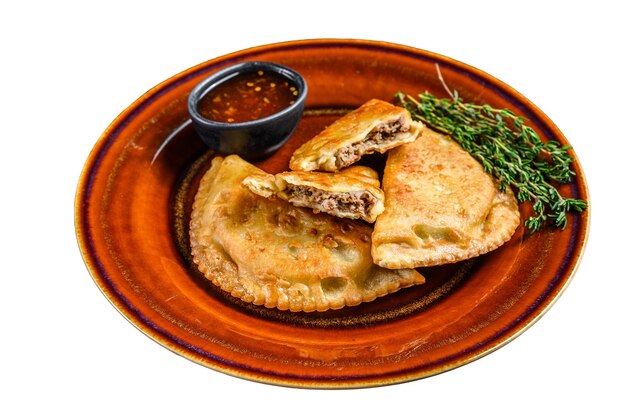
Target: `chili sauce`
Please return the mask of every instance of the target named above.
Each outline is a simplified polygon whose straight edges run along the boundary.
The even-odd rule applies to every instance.
[[[219,84],[207,92],[198,103],[198,110],[202,116],[210,120],[225,123],[245,122],[255,120],[269,116],[287,107],[296,100],[299,92],[295,86],[285,77],[275,73],[260,71],[239,74]]]

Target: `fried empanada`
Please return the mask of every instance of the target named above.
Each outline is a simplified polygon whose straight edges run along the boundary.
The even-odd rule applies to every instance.
[[[316,212],[324,212],[337,217],[364,220],[370,223],[374,222],[379,214],[384,211],[384,195],[376,172],[372,168],[361,167],[357,170],[355,166],[336,173],[292,171],[285,172],[274,175],[268,174],[250,175],[244,179],[243,184],[256,194],[269,198],[276,197],[286,201],[298,207],[307,207],[312,209]]]
[[[334,172],[350,165],[359,160],[364,155],[376,152],[383,153],[397,146],[414,141],[423,127],[423,123],[412,120],[409,112],[403,108],[378,99],[371,99],[360,107],[337,120],[312,139],[305,143],[293,153],[290,162],[290,169],[297,171],[313,171],[318,170]]]
[[[424,277],[413,269],[388,270],[373,264],[371,256],[371,227],[359,221],[338,218],[323,213],[315,214],[310,209],[299,208],[279,199],[268,199],[255,194],[242,185],[243,178],[264,172],[234,155],[225,158],[215,157],[212,166],[202,178],[192,208],[190,231],[191,254],[199,270],[211,281],[233,296],[250,303],[292,311],[321,311],[359,304],[412,285],[424,283]]]
[[[496,180],[482,168],[481,164],[449,137],[426,128],[415,142],[394,149],[388,155],[383,177],[383,188],[386,200],[386,211],[377,218],[372,239],[372,254],[375,263],[387,268],[410,268],[443,264],[471,258],[495,249],[510,239],[520,222],[518,203],[511,189],[507,186],[504,192],[500,192]]]

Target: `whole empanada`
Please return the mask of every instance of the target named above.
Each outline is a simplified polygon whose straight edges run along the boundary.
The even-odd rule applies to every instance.
[[[376,172],[370,168],[371,174],[363,174],[347,167],[346,172],[331,173],[323,172],[289,171],[274,175],[268,174],[262,174],[250,175],[244,179],[243,184],[255,193],[268,198],[277,197],[299,207],[306,207],[338,217],[364,220],[370,223],[374,222],[379,214],[384,211],[384,194],[380,188]]]
[[[376,152],[383,153],[397,146],[414,141],[423,127],[423,123],[412,120],[410,114],[406,109],[378,99],[371,99],[355,110],[340,118],[295,151],[290,160],[290,169],[297,171],[311,171],[318,170],[334,172],[350,165],[359,160],[364,155]]]
[[[396,148],[389,152],[383,176],[383,188],[386,200],[386,209],[377,219],[373,235],[372,254],[375,263],[387,268],[410,268],[443,264],[474,257],[492,250],[509,240],[520,222],[518,203],[511,189],[507,186],[504,192],[500,192],[495,179],[482,168],[481,164],[449,137],[426,128],[415,142]]]
[[[237,156],[232,155],[225,158],[215,157],[211,167],[202,178],[193,204],[190,228],[190,240],[193,259],[202,273],[215,284],[235,297],[254,304],[294,311],[320,311],[358,304],[395,291],[401,288],[424,282],[424,277],[413,269],[388,270],[373,264],[371,256],[371,227],[362,222],[334,217],[323,213],[315,214],[310,209],[299,208],[279,199],[268,199],[255,194],[242,185],[242,180],[250,175],[265,173]]]

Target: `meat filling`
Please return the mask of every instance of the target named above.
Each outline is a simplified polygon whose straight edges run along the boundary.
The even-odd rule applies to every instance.
[[[336,159],[336,167],[341,168],[350,165],[361,158],[365,154],[370,153],[378,146],[393,139],[397,133],[402,133],[409,130],[409,125],[402,123],[400,119],[392,123],[382,124],[378,126],[370,132],[363,141],[352,144],[337,151],[335,155]]]
[[[323,211],[329,213],[354,213],[357,217],[368,216],[368,214],[376,202],[375,198],[369,191],[333,192],[325,191],[314,188],[289,184],[285,191],[289,198],[289,202],[296,205],[302,205]]]

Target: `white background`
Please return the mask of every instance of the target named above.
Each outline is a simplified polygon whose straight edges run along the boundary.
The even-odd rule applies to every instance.
[[[6,416],[37,415],[212,415],[220,409],[256,415],[385,415],[395,412],[428,415],[624,415],[624,299],[625,295],[623,190],[625,119],[624,15],[616,1],[572,2],[526,1],[412,2],[294,2],[178,1],[141,3],[114,1],[99,2],[39,1],[3,2],[0,8],[0,115],[2,124],[0,148],[0,238],[2,243],[0,265],[0,414]],[[74,235],[74,193],[83,164],[102,131],[127,106],[154,85],[198,63],[242,48],[288,40],[331,37],[382,40],[432,50],[485,70],[520,91],[548,115],[572,143],[582,163],[590,189],[592,209],[591,235],[577,274],[565,293],[543,318],[513,342],[476,362],[431,378],[388,387],[332,391],[292,389],[245,381],[207,369],[168,351],[138,331],[115,310],[96,287],[83,264]]]

